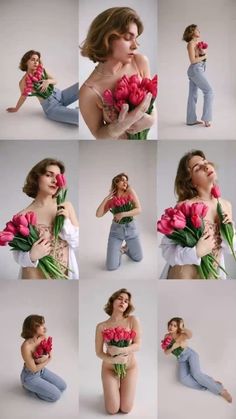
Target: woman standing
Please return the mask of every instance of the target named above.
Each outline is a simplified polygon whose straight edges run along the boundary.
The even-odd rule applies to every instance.
[[[192,337],[192,332],[184,327],[184,322],[182,318],[175,317],[168,321],[168,332],[164,337],[170,336],[173,341],[169,348],[164,350],[167,355],[172,353],[177,357],[178,365],[179,381],[185,386],[201,390],[208,390],[217,395],[221,395],[224,399],[230,403],[232,402],[232,398],[228,391],[223,386],[221,382],[217,381],[205,374],[201,372],[200,368],[199,357],[196,351],[187,346],[187,340]]]
[[[104,308],[105,312],[109,315],[109,319],[98,324],[96,330],[96,353],[98,357],[102,359],[102,380],[103,386],[105,407],[108,413],[113,414],[117,413],[119,410],[124,413],[128,413],[132,409],[134,401],[137,376],[137,362],[134,353],[140,349],[141,340],[140,335],[140,327],[138,319],[130,314],[134,309],[131,299],[131,293],[124,289],[120,289],[112,294]],[[113,329],[118,327],[123,328],[128,332],[133,331],[134,338],[127,347],[120,347],[108,345],[104,343],[103,332],[109,328]],[[114,367],[115,363],[125,366],[126,374],[124,378],[119,378],[115,372]]]
[[[21,95],[15,107],[6,108],[9,113],[13,113],[18,111],[28,97],[36,96],[40,103],[47,118],[60,122],[71,124],[78,125],[78,110],[67,107],[78,100],[78,82],[62,91],[54,87],[57,82],[43,67],[41,60],[41,55],[39,51],[31,50],[25,53],[20,62],[19,68],[26,73],[25,74],[19,83]]]
[[[46,330],[44,317],[40,315],[30,315],[24,320],[21,337],[25,339],[21,347],[21,352],[24,362],[24,366],[21,375],[21,383],[25,389],[35,394],[39,399],[50,402],[55,402],[61,397],[62,393],[66,388],[66,384],[63,379],[46,368],[47,364],[51,361],[52,357],[51,351],[39,357],[34,354],[42,341],[46,339]]]
[[[32,203],[26,208],[19,213],[24,214],[30,211],[34,212],[37,217],[37,223],[36,227],[39,233],[40,237],[33,245],[30,252],[14,251],[15,260],[22,266],[21,279],[45,279],[43,272],[37,267],[39,259],[50,254],[64,266],[65,275],[69,275],[69,279],[78,279],[79,273],[74,251],[78,247],[79,233],[79,227],[78,222],[73,205],[69,202],[64,202],[58,209],[56,198],[59,188],[57,184],[57,175],[62,175],[65,171],[65,167],[62,162],[51,158],[46,158],[39,162],[32,168],[27,176],[23,190],[29,197],[33,198]],[[64,222],[59,236],[56,241],[53,232],[54,218],[61,214],[64,218]]]
[[[120,265],[121,261],[121,257],[123,253],[127,254],[133,261],[139,262],[142,258],[142,251],[139,239],[139,235],[133,217],[141,213],[141,206],[137,195],[133,188],[130,187],[128,183],[128,176],[124,173],[120,173],[113,178],[109,195],[105,197],[97,209],[96,214],[97,217],[103,217],[110,209],[113,214],[113,219],[108,240],[106,264],[108,270],[116,270]],[[115,212],[113,206],[115,197],[118,198],[118,206],[120,200],[120,207]],[[124,210],[123,202],[128,202],[129,204],[128,210]],[[124,240],[126,244],[122,246]]]
[[[187,73],[189,78],[189,93],[187,107],[187,125],[195,125],[204,123],[205,127],[210,127],[212,119],[212,109],[213,93],[212,89],[205,76],[207,55],[202,48],[202,44],[200,42],[200,32],[196,24],[192,24],[187,27],[184,32],[183,36],[183,40],[187,42],[187,47],[190,64],[189,68]],[[203,111],[201,121],[197,120],[196,110],[196,106],[198,94],[198,89],[202,90],[204,96],[204,100]]]
[[[81,54],[98,64],[90,75],[80,89],[80,109],[85,122],[92,134],[97,139],[128,139],[127,133],[133,134],[142,131],[151,127],[155,120],[155,115],[154,110],[149,116],[146,112],[149,107],[152,96],[149,92],[141,103],[133,110],[129,112],[128,105],[123,103],[119,114],[114,110],[113,106],[107,106],[104,102],[102,94],[107,89],[113,90],[117,81],[125,75],[128,76],[137,75],[141,78],[145,77],[150,78],[149,64],[146,57],[136,52],[138,45],[137,39],[143,31],[143,25],[139,17],[135,11],[128,7],[113,7],[99,14],[93,21],[90,27],[86,38],[81,48]]]
[[[167,263],[161,275],[161,279],[201,279],[196,266],[201,264],[201,258],[211,252],[215,258],[222,267],[224,267],[224,251],[229,252],[228,245],[222,239],[220,232],[220,222],[217,210],[217,200],[211,193],[212,188],[217,179],[214,163],[208,161],[202,150],[192,150],[184,155],[180,160],[175,181],[175,191],[177,195],[179,204],[184,202],[193,203],[204,203],[209,208],[204,219],[205,225],[205,232],[194,247],[183,247],[174,243],[170,238],[164,236],[161,243],[162,252],[163,256]],[[232,207],[229,201],[220,197],[220,202],[222,206],[224,217],[223,223],[232,223]],[[225,274],[221,271],[221,279],[225,279]]]

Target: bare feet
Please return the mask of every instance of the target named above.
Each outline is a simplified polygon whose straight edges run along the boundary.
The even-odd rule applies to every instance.
[[[127,253],[128,249],[128,248],[127,244],[123,245],[122,245],[120,249],[120,252],[123,254]]]
[[[211,122],[209,121],[204,121],[205,127],[210,127],[211,126]]]
[[[232,397],[229,392],[225,389],[224,389],[222,393],[221,394],[221,395],[224,399],[230,403],[232,403]]]
[[[198,119],[196,122],[189,124],[186,125],[190,126],[202,124],[204,123],[202,121],[198,121]]]

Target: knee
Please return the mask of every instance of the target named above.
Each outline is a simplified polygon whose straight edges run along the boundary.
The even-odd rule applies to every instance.
[[[51,393],[48,397],[48,401],[53,402],[55,402],[59,400],[61,396],[61,394],[60,390],[56,389],[55,389],[53,393]]]
[[[133,257],[133,260],[136,262],[140,262],[143,258],[142,254],[138,255],[134,255]]]
[[[66,382],[63,380],[62,380],[59,387],[60,391],[62,392],[66,390],[67,386]]]
[[[106,269],[109,271],[114,271],[118,269],[119,267],[119,265],[114,265],[107,263],[106,265]]]
[[[130,412],[132,409],[133,405],[131,403],[125,402],[121,402],[120,410],[122,413],[126,413],[126,414]]]
[[[119,406],[117,406],[109,404],[108,406],[108,403],[105,407],[108,414],[113,415],[118,413],[119,411]]]

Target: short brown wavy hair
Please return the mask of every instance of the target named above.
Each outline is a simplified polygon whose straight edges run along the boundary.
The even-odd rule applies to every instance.
[[[190,150],[192,151],[186,153],[181,159],[179,163],[175,180],[175,192],[178,198],[178,202],[179,202],[196,197],[198,195],[198,191],[197,190],[192,183],[190,170],[189,169],[189,162],[191,158],[195,156],[199,156],[203,158],[204,159],[206,159],[204,152],[200,150]]]
[[[47,169],[48,166],[53,165],[58,166],[62,175],[65,171],[65,168],[64,163],[60,161],[53,158],[45,158],[36,164],[30,171],[26,178],[25,183],[23,188],[23,192],[30,197],[34,198],[37,196],[38,190],[38,181],[40,176],[46,173]]]
[[[184,326],[184,322],[183,318],[178,317],[174,317],[170,319],[167,324],[167,328],[169,328],[169,326],[171,323],[173,321],[177,323],[177,332],[180,333],[181,333],[180,323],[183,322],[183,326]]]
[[[127,180],[128,183],[128,175],[125,173],[121,173],[117,175],[112,179],[112,183],[111,186],[110,191],[114,191],[115,194],[117,191],[117,185],[122,178],[123,177],[125,177]],[[128,186],[127,189],[129,186],[128,184]]]
[[[195,30],[197,27],[197,25],[196,24],[192,24],[187,27],[186,28],[184,32],[182,40],[186,41],[187,43],[191,41],[193,39],[193,35]]]
[[[88,31],[87,37],[80,47],[82,56],[87,57],[94,62],[105,62],[108,55],[112,52],[112,48],[111,44],[113,40],[118,38],[128,32],[129,25],[134,22],[137,26],[139,36],[143,31],[143,24],[136,11],[128,7],[114,7],[106,10],[99,14],[92,22]]]
[[[39,58],[39,63],[41,63],[41,56],[40,52],[34,50],[30,50],[26,52],[21,59],[19,66],[19,68],[23,71],[27,71],[27,62],[33,55],[37,55]]]
[[[132,303],[132,296],[130,292],[126,289],[124,288],[122,288],[112,294],[109,298],[104,308],[104,311],[110,316],[112,315],[113,309],[113,302],[123,293],[128,295],[129,301],[128,306],[124,313],[123,314],[124,317],[128,317],[131,312],[135,309]]]
[[[37,328],[45,323],[45,320],[43,316],[41,315],[37,315],[33,314],[35,315],[30,315],[26,318],[25,319],[23,323],[21,337],[25,339],[27,339],[31,338],[36,334],[37,330]]]

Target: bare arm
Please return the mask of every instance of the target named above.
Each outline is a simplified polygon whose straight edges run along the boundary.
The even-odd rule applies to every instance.
[[[175,342],[172,346],[171,348],[165,350],[164,353],[167,355],[171,354],[173,350],[179,347],[180,345],[180,343],[179,342]]]
[[[134,199],[134,203],[135,207],[132,210],[128,211],[121,212],[114,215],[114,220],[117,222],[119,222],[122,218],[127,217],[132,217],[140,214],[142,210],[141,207],[141,205],[138,197],[134,189],[133,188],[129,188],[127,192],[131,194],[132,195]]]
[[[206,54],[203,56],[195,57],[195,45],[194,43],[190,41],[187,46],[188,53],[191,64],[193,64],[201,62],[207,58],[207,54]]]
[[[24,103],[27,97],[23,95],[23,93],[25,86],[25,82],[24,78],[19,82],[19,86],[21,93],[21,94],[19,98],[15,107],[10,107],[6,109],[9,113],[13,113],[18,111],[19,109]]]
[[[85,122],[92,134],[96,139],[117,139],[123,135],[131,126],[133,124],[142,118],[149,106],[151,99],[151,94],[148,94],[142,102],[132,111],[128,113],[128,105],[123,105],[123,109],[121,111],[117,120],[109,124],[105,125],[103,119],[103,114],[102,109],[99,108],[97,101],[97,97],[95,93],[87,86],[83,85],[80,90],[80,110]]]
[[[182,335],[187,339],[191,339],[192,337],[192,333],[189,329],[183,328],[181,332],[180,336]]]
[[[96,211],[96,217],[100,218],[101,217],[105,215],[109,210],[108,206],[107,205],[110,199],[114,196],[114,192],[110,192],[109,195],[105,197],[99,206]]]
[[[26,366],[31,372],[35,373],[41,370],[49,363],[51,359],[50,354],[48,357],[45,361],[37,365],[36,365],[31,352],[30,346],[26,344],[23,344],[21,348],[21,353]]]
[[[103,328],[101,324],[98,324],[96,328],[95,343],[95,348],[97,357],[98,357],[104,361],[108,362],[108,363],[112,364],[112,358],[108,353],[104,353],[103,348],[103,341],[102,332]]]

